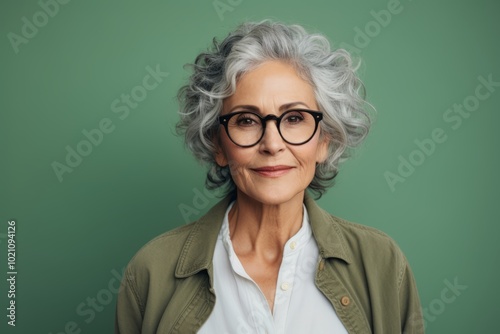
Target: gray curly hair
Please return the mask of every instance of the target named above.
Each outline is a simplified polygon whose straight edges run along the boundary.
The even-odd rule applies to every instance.
[[[212,48],[196,57],[194,64],[186,64],[194,69],[188,83],[179,89],[177,96],[180,106],[180,120],[176,126],[177,134],[184,135],[186,146],[199,161],[209,166],[206,182],[207,189],[215,189],[226,185],[226,193],[234,192],[235,185],[231,176],[229,166],[219,166],[215,160],[218,134],[220,130],[218,118],[222,110],[222,101],[233,94],[239,77],[264,62],[270,60],[280,60],[292,65],[301,77],[310,83],[314,90],[317,103],[324,116],[321,124],[321,133],[329,138],[329,150],[327,160],[317,165],[315,175],[308,188],[320,197],[332,183],[338,172],[338,164],[351,155],[350,150],[361,143],[368,133],[371,123],[370,117],[365,107],[370,106],[365,100],[364,86],[356,74],[360,62],[355,63],[349,53],[343,49],[331,50],[329,40],[321,34],[309,34],[302,26],[264,20],[260,22],[247,22],[240,25],[221,42],[214,38]]]

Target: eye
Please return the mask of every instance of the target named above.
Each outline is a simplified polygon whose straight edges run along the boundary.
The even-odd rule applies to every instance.
[[[301,123],[304,119],[304,117],[301,112],[297,111],[289,111],[285,116],[282,121],[286,122],[290,124],[296,124]]]
[[[235,117],[236,118],[235,123],[237,126],[244,127],[250,127],[260,125],[260,122],[259,118],[255,115],[251,113],[243,113],[245,114],[240,114]]]

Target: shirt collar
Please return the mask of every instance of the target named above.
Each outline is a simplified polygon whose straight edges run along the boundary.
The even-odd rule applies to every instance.
[[[191,231],[181,251],[175,274],[179,278],[184,278],[195,274],[202,270],[207,270],[209,273],[211,286],[213,282],[213,274],[212,261],[216,243],[228,206],[234,199],[232,196],[228,195],[211,208],[206,214],[192,224]],[[307,210],[312,233],[318,245],[321,258],[337,258],[349,263],[351,262],[352,252],[348,247],[339,224],[341,220],[331,215],[319,207],[311,196],[306,192],[304,200],[304,204]]]

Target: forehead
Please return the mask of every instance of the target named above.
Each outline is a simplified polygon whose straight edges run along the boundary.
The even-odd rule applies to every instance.
[[[279,61],[268,61],[261,64],[257,67],[241,75],[237,81],[235,93],[224,100],[224,109],[229,110],[234,107],[240,105],[253,105],[259,109],[277,108],[287,103],[299,101],[304,103],[307,107],[312,108],[316,107],[314,91],[312,86],[298,74],[296,70],[292,65]]]

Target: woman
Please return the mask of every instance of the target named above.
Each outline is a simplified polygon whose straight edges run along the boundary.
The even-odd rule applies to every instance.
[[[316,205],[307,189],[320,196],[331,183],[337,172],[338,163],[366,136],[370,123],[362,93],[362,85],[357,76],[349,54],[343,50],[331,51],[326,37],[309,33],[299,26],[266,21],[243,24],[220,43],[214,40],[213,49],[197,57],[189,84],[180,89],[181,119],[177,129],[185,135],[187,146],[199,160],[209,164],[207,182],[208,188],[226,187],[227,196],[198,221],[161,235],[148,243],[138,252],[127,267],[117,302],[116,333],[423,333],[423,324],[415,282],[404,255],[389,237],[375,229],[347,222],[328,214]]]

